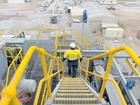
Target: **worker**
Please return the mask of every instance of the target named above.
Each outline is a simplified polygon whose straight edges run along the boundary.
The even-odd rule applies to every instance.
[[[70,49],[66,51],[64,55],[63,60],[64,62],[67,58],[68,70],[68,74],[71,75],[73,76],[71,77],[76,77],[76,74],[78,66],[78,61],[79,59],[81,63],[82,59],[82,55],[80,51],[80,49],[79,51],[76,47],[76,44],[75,43],[71,43],[70,45]]]

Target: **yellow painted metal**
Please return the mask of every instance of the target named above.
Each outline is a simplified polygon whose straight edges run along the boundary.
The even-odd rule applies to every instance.
[[[56,76],[58,73],[63,72],[59,70],[59,71],[51,75],[48,75],[48,73],[47,69],[45,56],[50,57],[50,58],[55,60],[57,61],[59,60],[58,57],[56,57],[52,55],[47,52],[42,48],[40,48],[36,46],[32,46],[28,51],[24,57],[21,63],[17,69],[13,77],[7,87],[6,87],[2,90],[1,95],[0,105],[19,105],[19,101],[17,99],[17,90],[16,90],[21,78],[22,78],[23,75],[25,71],[26,67],[28,64],[32,56],[35,51],[39,52],[40,56],[41,62],[44,78],[45,78],[47,79],[43,79],[39,85],[36,96],[35,101],[35,105],[39,104],[37,103],[39,98],[40,92],[38,91],[41,91],[42,84],[45,82],[47,86],[47,88],[48,92],[47,90],[48,95],[47,98],[50,99],[51,97],[51,93],[52,95],[51,90],[50,81],[52,77]]]
[[[3,53],[6,58],[12,58],[13,60],[14,57],[12,53],[12,49],[9,47],[3,47],[2,49]],[[7,51],[11,54],[9,55],[7,55],[6,51]]]
[[[62,90],[67,89],[80,89],[78,90],[83,89],[89,89],[85,87],[61,87],[58,89],[64,89]]]
[[[79,100],[86,101],[96,101],[98,99],[96,98],[55,98],[55,100],[64,101],[64,100],[68,100],[71,101],[69,100],[76,101],[81,101]]]
[[[92,96],[94,95],[90,93],[86,93],[82,94],[84,93],[80,94],[71,94],[61,93],[57,93],[57,96]]]
[[[43,83],[46,83],[48,79],[49,81],[51,77],[52,78],[58,74],[58,73],[62,71],[59,71],[55,73],[50,75],[49,77],[45,78],[42,79],[39,83],[35,97],[34,102],[34,104],[32,105],[38,105],[38,103],[40,95],[42,88]],[[48,99],[50,99],[52,98],[47,96]],[[48,94],[48,93],[47,92],[47,94]]]
[[[134,74],[138,76],[139,74],[139,73],[136,69],[132,64],[129,59],[126,59],[126,61],[129,66],[133,72]]]
[[[6,77],[6,81],[5,85],[7,86],[9,81],[9,77],[10,71],[13,66],[14,70],[15,72],[17,68],[16,69],[16,65],[15,61],[19,58],[22,60],[23,59],[22,52],[22,48],[20,47],[13,47],[15,48],[11,47],[4,47],[3,50],[3,52],[5,57],[9,58],[9,57],[13,59],[7,70]],[[19,51],[17,55],[15,57],[12,53],[13,48],[14,49],[19,49]],[[11,56],[6,55],[4,52],[6,52],[4,50],[8,50],[7,49],[11,52]]]
[[[45,96],[47,90],[45,89],[47,89],[47,85],[45,83],[45,86],[43,90],[43,96],[42,94],[41,104],[39,105],[44,105],[45,100],[46,96],[45,98],[46,94]]]
[[[55,50],[57,53],[58,47],[58,41],[59,43],[58,38],[58,33],[56,33],[55,36],[55,43],[54,44]]]
[[[60,71],[60,66],[59,61],[57,61],[57,70]],[[58,81],[60,81],[60,72],[58,74]],[[58,57],[58,59],[59,59],[59,58]]]
[[[58,90],[58,92],[69,92],[69,93],[73,92],[77,93],[78,92],[83,93],[92,92],[89,90]]]
[[[49,76],[52,72],[54,63],[52,58],[50,61],[48,73],[49,73]]]
[[[107,77],[105,78],[105,77],[98,74],[94,73],[88,71],[89,74],[92,75],[96,76],[104,80],[105,79],[106,79],[106,81],[110,81],[110,82],[114,84],[112,85],[114,85],[119,96],[122,103],[122,105],[127,105],[123,95],[116,81],[111,78]],[[103,98],[99,96],[100,100],[101,99]],[[86,72],[85,70],[84,72]],[[107,82],[105,82],[105,83],[106,83]],[[102,85],[103,87],[103,84]],[[105,85],[104,84],[104,86],[105,86]],[[104,88],[105,90],[105,87]]]
[[[3,53],[6,58],[10,58],[14,59],[15,55],[13,55],[13,50],[18,49],[22,49],[18,47],[3,47],[2,50]],[[9,56],[7,53],[8,51],[10,54]]]
[[[101,104],[85,104],[88,105],[103,105]],[[86,105],[84,104],[69,104],[72,105]],[[51,104],[54,105],[63,105],[61,104]]]
[[[87,58],[87,62],[86,69],[85,71],[82,67],[79,68],[83,70],[82,71],[86,73],[86,79],[87,81],[88,74],[92,74],[98,77],[103,79],[103,81],[101,89],[99,96],[99,98],[103,98],[103,96],[105,88],[106,82],[109,81],[114,85],[117,91],[121,101],[123,105],[126,105],[126,102],[117,83],[110,78],[107,76],[109,76],[112,65],[113,57],[117,52],[124,51],[133,59],[136,64],[140,67],[140,59],[129,47],[125,46],[121,46],[121,47],[111,49],[110,51],[100,54],[96,56],[90,57],[92,58]],[[99,59],[100,58],[105,56],[109,56],[108,62],[106,67],[106,71],[104,76],[101,76],[97,74],[88,72],[89,63],[87,63],[91,60]],[[140,77],[140,73],[139,73],[135,70],[133,69],[132,71],[138,76]]]
[[[131,57],[138,66],[139,68],[140,66],[140,59],[135,53],[133,50],[126,46],[122,46],[120,47],[111,49],[110,51],[100,54],[96,56],[91,57],[89,60],[91,60],[98,59],[98,58],[112,54],[113,55],[117,53],[117,52],[124,51]]]
[[[86,80],[88,80],[88,70],[89,64],[89,60],[87,58],[86,69]]]
[[[121,91],[116,81],[111,78],[105,78],[112,83],[114,84],[112,85],[114,85],[119,96],[121,100],[122,105],[127,105],[127,104]]]
[[[108,62],[106,67],[106,71],[104,75],[103,82],[101,88],[100,95],[99,93],[99,98],[102,98],[105,90],[105,86],[107,81],[106,80],[107,77],[109,76],[112,64],[113,59],[113,55],[112,54],[110,55],[109,56]]]

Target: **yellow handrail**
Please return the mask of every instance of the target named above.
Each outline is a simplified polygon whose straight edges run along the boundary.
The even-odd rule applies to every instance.
[[[46,78],[43,78],[39,83],[39,84],[36,94],[35,98],[34,103],[33,105],[38,105],[39,98],[42,87],[42,86],[44,82],[48,81],[56,75],[60,73],[62,71],[57,71],[57,72],[53,74]],[[46,96],[48,96],[45,98],[50,98],[51,94],[47,94]],[[50,95],[50,96],[49,97],[49,95]]]
[[[13,65],[14,71],[16,71],[16,65],[15,61],[19,58],[22,60],[23,59],[22,52],[22,48],[20,47],[16,47],[19,48],[19,52],[18,53],[15,57],[13,55],[12,57],[13,59],[7,70],[6,77],[6,81],[5,85],[7,86],[8,84],[10,71]],[[9,46],[9,48],[10,48],[10,47]],[[5,56],[6,56],[6,55],[5,54]]]
[[[107,77],[106,79],[105,77],[98,74],[87,71],[83,71],[85,70],[82,71],[91,75],[93,75],[100,78],[104,80],[105,78],[107,82],[108,81],[111,81],[109,82],[113,83],[114,87],[115,87],[118,94],[122,103],[122,105],[127,105],[123,95],[116,81],[111,78]],[[104,88],[105,88],[105,87],[104,86]],[[100,97],[99,96],[99,98],[100,98]]]
[[[126,101],[125,103],[124,98],[121,92],[119,87],[115,84],[117,84],[116,82],[112,82],[114,81],[108,77],[110,73],[111,68],[113,59],[114,58],[114,54],[118,53],[116,52],[124,51],[131,57],[138,66],[139,68],[140,66],[140,59],[129,47],[125,46],[121,46],[121,47],[111,49],[110,51],[94,56],[90,58],[85,59],[87,60],[86,67],[86,72],[85,70],[86,76],[86,80],[88,77],[88,73],[89,75],[88,69],[89,65],[89,61],[92,60],[98,59],[105,56],[109,56],[108,59],[108,60],[104,76],[103,77],[103,81],[101,89],[99,96],[99,98],[103,98],[103,94],[104,94],[105,87],[107,80],[111,81],[114,85],[117,90],[118,93],[120,97],[121,101],[123,105],[126,105]],[[134,72],[136,75],[140,77],[140,73],[136,72]],[[81,66],[80,69],[83,69]]]
[[[58,33],[55,34],[55,38],[54,47],[57,54],[58,46],[58,41],[59,43],[58,38]]]
[[[20,102],[18,101],[17,94],[17,90],[16,90],[19,83],[22,77],[25,72],[26,67],[28,64],[34,52],[37,51],[40,55],[41,62],[44,78],[48,78],[49,76],[47,68],[45,56],[47,56],[57,61],[60,61],[58,57],[52,55],[47,52],[42,48],[40,48],[36,46],[31,46],[33,47],[30,47],[28,51],[24,57],[21,63],[17,69],[13,77],[7,87],[6,87],[2,90],[1,95],[0,105],[20,105]],[[48,94],[49,96],[47,97],[51,97],[51,92],[50,81],[46,82],[46,83],[48,90]],[[62,74],[64,74],[63,72],[65,71],[63,69]],[[57,73],[53,74],[51,75],[57,75],[55,74]],[[59,72],[58,75],[60,72],[59,70]]]
[[[136,69],[131,63],[129,59],[126,59],[126,61],[129,66],[133,72],[134,74],[138,76],[139,74],[139,73]]]
[[[6,58],[10,58],[14,59],[16,55],[13,54],[13,50],[17,49],[21,50],[23,48],[19,47],[3,47],[2,50],[3,54]],[[10,54],[10,55],[7,54],[7,50]]]

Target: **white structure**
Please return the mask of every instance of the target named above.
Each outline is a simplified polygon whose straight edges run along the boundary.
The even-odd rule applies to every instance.
[[[124,30],[121,28],[106,28],[108,29],[104,29],[103,34],[105,37],[110,38],[122,38],[124,33]]]
[[[73,20],[77,20],[82,21],[82,17],[84,9],[82,8],[76,7],[72,7],[68,9],[70,9],[71,16]]]
[[[8,0],[8,3],[25,3],[25,0]]]

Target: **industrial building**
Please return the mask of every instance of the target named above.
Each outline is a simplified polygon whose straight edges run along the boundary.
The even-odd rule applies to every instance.
[[[140,0],[0,0],[0,105],[140,105],[140,30]],[[73,64],[69,66],[69,62],[75,62]],[[71,54],[74,59],[70,60]]]

